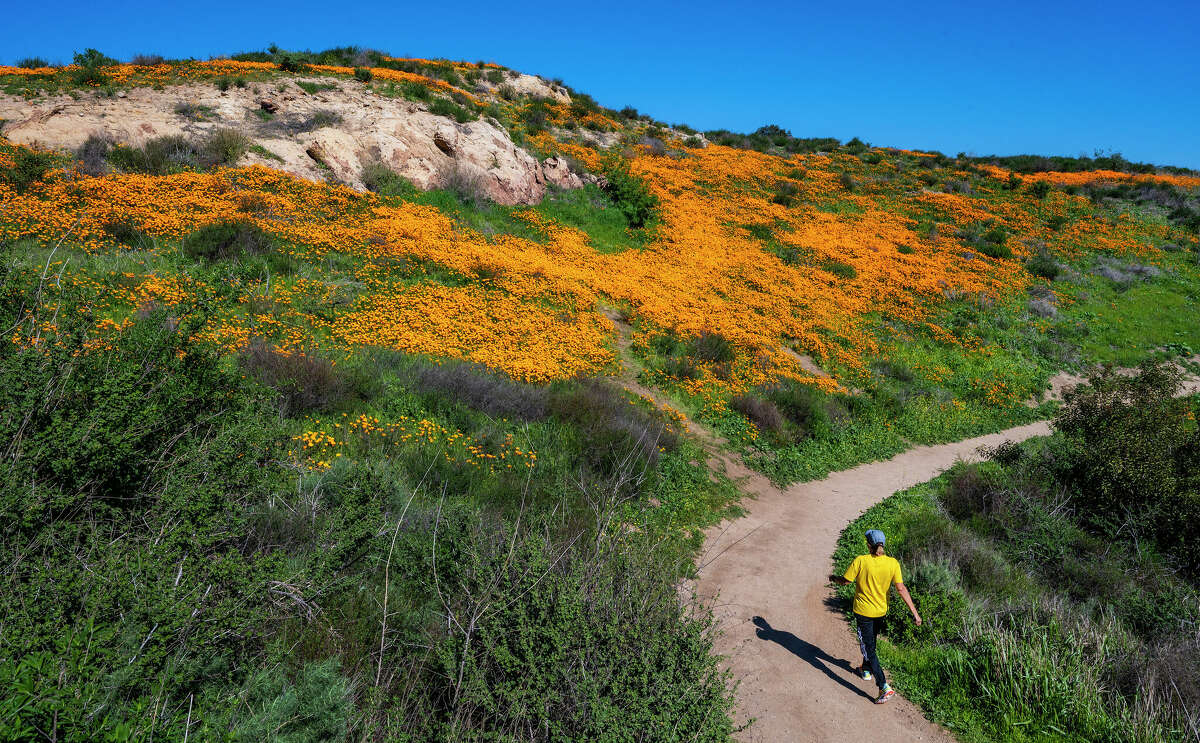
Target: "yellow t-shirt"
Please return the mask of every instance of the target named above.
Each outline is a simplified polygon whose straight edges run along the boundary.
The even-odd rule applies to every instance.
[[[856,584],[856,593],[853,605],[854,613],[871,618],[881,617],[887,613],[887,597],[892,583],[903,583],[900,565],[896,559],[886,555],[859,555],[844,574],[845,579]]]

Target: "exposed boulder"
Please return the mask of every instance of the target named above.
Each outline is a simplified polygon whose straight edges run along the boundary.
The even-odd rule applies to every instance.
[[[542,164],[542,170],[545,180],[548,184],[563,188],[570,189],[582,187],[584,183],[580,176],[571,170],[566,160],[561,157],[551,157],[544,160]]]

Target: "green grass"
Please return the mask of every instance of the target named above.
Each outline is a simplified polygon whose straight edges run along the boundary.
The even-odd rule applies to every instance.
[[[276,161],[283,162],[283,158],[260,144],[253,144],[249,146],[248,151],[253,152],[267,159]]]
[[[296,81],[296,85],[308,94],[313,95],[320,92],[338,90],[339,86],[333,82],[320,83],[308,81]]]
[[[1099,362],[1108,362],[1129,366],[1169,344],[1185,345],[1200,352],[1200,325],[1194,321],[1200,314],[1200,280],[1194,269],[1136,284],[1121,292],[1109,286],[1108,282],[1096,281],[1086,288],[1090,297],[1064,313],[1066,322],[1076,323],[1085,333],[1079,344],[1084,357]]]

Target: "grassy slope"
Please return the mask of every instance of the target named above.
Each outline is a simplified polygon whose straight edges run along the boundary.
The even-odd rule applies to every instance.
[[[23,180],[21,188],[41,199],[1,224],[17,271],[29,277],[49,266],[84,297],[102,338],[141,312],[186,312],[204,303],[214,314],[201,336],[219,349],[232,350],[252,336],[334,357],[356,391],[326,409],[292,412],[271,429],[273,454],[294,469],[274,473],[267,489],[289,494],[376,475],[419,491],[422,512],[436,508],[441,492],[473,511],[510,519],[524,507],[566,530],[594,527],[595,512],[578,463],[596,455],[595,429],[561,411],[529,422],[472,408],[452,392],[423,389],[406,370],[423,362],[406,354],[377,351],[335,338],[335,322],[379,296],[433,288],[478,291],[565,325],[594,314],[601,303],[620,306],[635,327],[634,350],[647,368],[645,379],[669,391],[685,412],[715,425],[758,467],[780,482],[807,479],[919,443],[949,440],[1030,420],[1048,411],[1023,404],[1058,369],[1200,348],[1200,327],[1186,321],[1200,294],[1200,276],[1190,238],[1152,208],[1089,202],[1055,190],[1046,199],[966,162],[850,146],[826,155],[788,155],[789,140],[773,155],[718,149],[714,158],[656,125],[603,113],[580,96],[574,106],[499,99],[472,105],[457,86],[483,69],[439,63],[417,69],[420,80],[374,81],[381,94],[452,100],[471,115],[493,115],[540,154],[563,153],[598,168],[600,155],[569,134],[582,128],[610,129],[662,205],[658,233],[631,229],[618,203],[595,187],[549,196],[531,209],[483,205],[449,192],[418,193],[398,182],[370,199],[318,185],[230,172],[240,191],[281,199],[265,212],[250,201],[213,207],[129,199],[130,231],[99,221],[85,238],[70,230],[70,214],[82,204],[103,215],[102,201]],[[726,481],[710,481],[694,444],[665,452],[620,511],[621,521],[668,545],[660,560],[685,567],[701,528],[725,514],[736,493]],[[283,664],[290,674],[338,657],[340,680],[368,677],[379,606],[336,591],[325,604],[334,619],[328,628],[291,616],[254,662]],[[207,262],[188,256],[189,233],[230,209],[268,230],[275,245],[268,254]],[[875,278],[874,254],[882,248],[896,266],[914,255],[947,275],[948,287],[909,291],[903,281]],[[382,255],[373,235],[346,232],[377,209],[395,209],[419,238]],[[1102,253],[1118,262],[1159,264],[1165,275],[1118,284],[1090,273]],[[113,74],[110,86],[218,79],[239,72],[184,65],[163,76]],[[761,356],[780,343],[815,356],[841,386],[817,384],[786,361]],[[755,425],[729,405],[739,394],[778,401],[784,418],[776,428]],[[1035,278],[1025,269],[1030,239],[1046,242],[1055,261],[1070,267],[1057,282]],[[4,81],[29,95],[79,87],[68,72]],[[977,225],[999,222],[1012,258],[984,258]],[[1026,286],[1044,286],[1057,294],[1058,316],[1043,320],[1030,313]],[[379,431],[408,431],[416,420],[438,433],[423,443],[384,441]],[[535,451],[538,464],[527,473],[489,465],[462,442],[522,466]],[[505,256],[518,250],[564,271],[549,278]],[[489,324],[502,336],[507,320],[500,314],[447,326],[464,334]],[[284,563],[306,575],[316,554],[311,543],[286,556]],[[948,203],[924,195],[966,181],[974,192]],[[786,405],[773,388],[799,376],[803,390]],[[641,263],[652,267],[626,285],[607,278]],[[269,66],[240,73],[263,81],[287,76]],[[904,300],[877,311],[862,300],[897,294]],[[700,233],[690,221],[697,204],[714,220]],[[781,286],[800,288],[778,309],[768,303]],[[568,250],[577,231],[591,252],[580,259]],[[302,436],[330,435],[336,443],[305,448]],[[633,398],[621,402],[656,418],[665,414]],[[521,349],[515,343],[493,360],[501,370]],[[413,328],[378,321],[377,330],[404,336]],[[385,552],[376,539],[367,563],[377,567]],[[198,183],[215,205],[226,193]],[[1156,248],[1169,239],[1186,246],[1178,253]],[[611,372],[612,362],[591,364],[588,374]],[[866,248],[859,244],[886,227],[886,237]],[[155,175],[162,187],[189,176]],[[369,420],[371,430],[348,431],[354,420]],[[809,289],[829,304],[804,305]],[[115,189],[142,177],[114,175]],[[360,577],[353,571],[337,580],[342,589]],[[844,242],[822,242],[824,231],[841,235]],[[803,330],[803,337],[780,335],[780,327]],[[149,626],[122,628],[143,638]],[[357,691],[363,709],[378,702]],[[698,340],[719,337],[715,351]],[[571,375],[550,367],[549,379]],[[576,389],[561,379],[553,389]],[[429,618],[414,610],[414,625]]]

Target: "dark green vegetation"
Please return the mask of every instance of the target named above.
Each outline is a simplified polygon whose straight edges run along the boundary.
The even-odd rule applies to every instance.
[[[958,157],[975,162],[1001,165],[1007,169],[1021,173],[1033,173],[1054,171],[1065,172],[1080,172],[1098,170],[1107,170],[1129,173],[1152,173],[1162,171],[1174,173],[1189,173],[1189,169],[1129,161],[1119,153],[1106,153],[1098,151],[1091,157],[1048,156],[1032,155],[998,156],[994,155],[967,157],[963,154]]]
[[[1199,739],[1200,671],[1200,604],[1197,523],[1200,519],[1200,437],[1195,418],[1200,400],[1175,398],[1179,375],[1169,367],[1148,365],[1135,377],[1102,372],[1068,395],[1050,438],[1001,446],[981,465],[960,465],[936,480],[894,496],[866,512],[844,532],[834,559],[840,569],[863,550],[862,533],[872,527],[887,532],[889,553],[901,559],[909,587],[926,623],[916,628],[899,600],[889,604],[889,642],[882,644],[884,663],[903,693],[966,740],[1174,741]]]
[[[545,387],[521,384],[477,367],[438,364],[393,353],[363,353],[347,364],[254,342],[237,358],[224,358],[188,340],[204,315],[203,299],[180,320],[149,304],[108,345],[93,345],[94,319],[84,298],[34,274],[12,271],[8,253],[0,287],[0,326],[37,337],[35,345],[0,344],[0,517],[6,523],[0,596],[0,740],[183,740],[726,740],[730,695],[710,653],[710,620],[681,603],[674,583],[687,572],[699,531],[731,502],[732,487],[711,481],[694,446],[676,437],[654,413],[600,382],[576,381]],[[538,452],[537,465],[510,470],[450,461],[443,444],[379,439],[375,427],[406,418],[469,438],[485,456],[519,448]],[[265,249],[260,236],[239,225],[219,225],[187,240],[202,260],[239,260]],[[313,416],[343,419],[348,436],[343,451],[327,469],[304,468],[302,435]]]
[[[84,172],[97,175],[112,170],[153,175],[163,175],[190,170],[202,170],[232,165],[251,148],[250,139],[233,129],[221,128],[202,138],[191,138],[181,135],[167,135],[149,139],[139,146],[115,145],[101,136],[91,135],[76,153]]]

